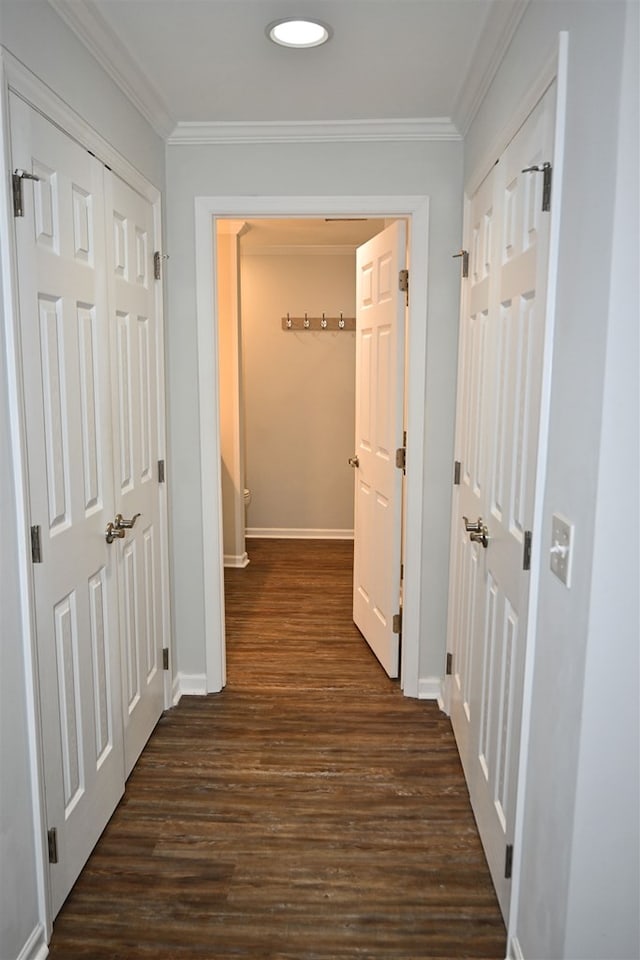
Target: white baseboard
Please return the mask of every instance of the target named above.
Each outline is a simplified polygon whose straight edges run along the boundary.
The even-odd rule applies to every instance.
[[[174,679],[172,689],[172,702],[175,707],[178,703],[183,695],[197,695],[204,696],[207,692],[206,674],[200,674],[192,675],[179,672]]]
[[[245,568],[250,562],[246,551],[241,555],[224,555],[223,560],[223,564],[225,568]]]
[[[517,937],[514,936],[509,939],[509,943],[507,956],[507,960],[524,960],[524,955]]]
[[[353,540],[354,534],[353,529],[326,529],[304,528],[247,528],[245,532],[246,538],[285,539],[319,539],[342,540]]]
[[[442,701],[442,681],[440,677],[436,676],[419,678],[418,685],[418,699],[422,699],[437,700],[440,704]]]
[[[32,932],[18,955],[17,960],[45,960],[49,953],[48,947],[46,943],[43,926],[39,924]]]

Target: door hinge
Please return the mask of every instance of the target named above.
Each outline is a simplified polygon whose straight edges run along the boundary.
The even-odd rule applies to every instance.
[[[55,864],[58,863],[57,829],[55,827],[48,830],[47,834],[48,850],[48,857],[49,863]]]
[[[403,269],[399,271],[399,291],[406,293],[406,304],[408,307],[409,301],[409,269]]]
[[[163,670],[165,671],[169,670],[169,650],[166,646],[162,651]]]
[[[12,176],[14,217],[24,217],[24,211],[23,180],[41,181],[40,177],[29,173],[21,169],[16,169]]]
[[[41,540],[41,529],[39,525],[35,525],[31,527],[31,541],[32,563],[42,563]]]
[[[512,876],[513,852],[513,844],[506,845],[505,860],[505,869],[504,873],[505,879],[510,879]]]
[[[456,460],[454,463],[454,477],[453,481],[454,485],[460,485],[461,475],[461,462]]]
[[[402,628],[402,611],[393,616],[392,625],[392,632],[400,636]]]
[[[446,656],[446,672],[445,670],[447,676],[451,676],[452,672],[453,656],[451,652],[448,652]]]
[[[154,268],[154,280],[161,280],[161,267],[162,261],[169,259],[169,255],[164,255],[159,252],[161,251],[156,251],[153,256]]]
[[[405,564],[401,563],[400,568],[400,581],[403,582],[404,578],[404,565]]]
[[[541,165],[533,165],[523,169],[521,173],[532,172],[542,172],[543,176],[542,211],[546,212],[550,211],[551,199],[552,175],[552,166],[550,162],[545,162]]]
[[[165,463],[164,459],[160,459],[162,460],[158,460],[158,483],[165,483]]]
[[[532,531],[525,531],[524,536],[523,561],[523,570],[528,571],[531,567],[532,536]]]
[[[397,469],[402,469],[404,473],[406,470],[406,448],[407,436],[406,431],[403,431],[403,445],[396,450],[396,456],[395,461]]]
[[[462,271],[461,275],[463,279],[468,278],[469,274],[469,251],[462,249],[451,257],[453,258],[462,258]]]

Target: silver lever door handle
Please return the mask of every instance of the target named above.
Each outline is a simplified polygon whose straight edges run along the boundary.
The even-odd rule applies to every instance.
[[[113,525],[116,530],[120,530],[129,529],[133,528],[136,522],[137,518],[142,514],[136,513],[130,520],[126,520],[121,514],[117,514],[114,520]]]
[[[469,517],[463,516],[463,520],[465,524],[465,528],[467,532],[480,533],[483,527],[483,521],[480,516],[477,521],[473,522],[469,521]]]
[[[354,468],[358,468],[359,466],[359,459],[357,455],[356,456],[348,458],[348,462],[350,466]]]

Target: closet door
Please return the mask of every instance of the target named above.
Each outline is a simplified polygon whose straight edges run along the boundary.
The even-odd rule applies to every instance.
[[[21,342],[29,484],[29,510],[34,540],[39,540],[40,557],[34,551],[33,584],[47,822],[51,841],[51,911],[55,917],[124,790],[124,763],[117,600],[114,573],[116,549],[105,541],[105,529],[114,512],[111,409],[104,234],[103,167],[96,159],[12,93],[10,107],[13,165],[38,178],[23,181],[24,216],[15,219],[17,249]]]
[[[123,667],[125,774],[129,774],[164,709],[164,691],[162,664],[163,632],[162,592],[167,590],[162,547],[162,504],[158,470],[164,425],[162,413],[162,325],[158,306],[159,282],[154,279],[154,213],[152,204],[110,171],[106,171],[107,262],[109,275],[110,323],[114,441],[115,499],[117,513],[132,524],[114,546],[119,586],[119,609]]]
[[[449,635],[453,656],[451,716],[478,828],[503,914],[508,919],[510,897],[530,583],[530,567],[545,336],[550,213],[544,195],[543,164],[552,160],[556,88],[552,86],[524,123],[470,203],[470,260],[461,316],[461,353],[456,450],[462,467],[453,506],[452,589]]]

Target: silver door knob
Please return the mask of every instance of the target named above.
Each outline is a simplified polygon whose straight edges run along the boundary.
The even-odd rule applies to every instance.
[[[489,533],[487,525],[483,523],[480,531],[472,531],[469,533],[469,537],[472,542],[481,543],[485,550],[489,544]]]
[[[108,522],[106,529],[105,538],[107,543],[110,544],[117,538],[124,538],[126,533],[125,529],[117,527],[113,522]]]
[[[358,468],[359,466],[359,459],[357,455],[356,456],[348,458],[348,462],[350,466],[354,468]]]

